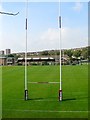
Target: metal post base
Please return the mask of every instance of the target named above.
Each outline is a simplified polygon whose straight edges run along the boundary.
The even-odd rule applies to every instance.
[[[25,90],[25,100],[28,100],[28,90]]]
[[[62,101],[62,90],[59,90],[59,101]]]

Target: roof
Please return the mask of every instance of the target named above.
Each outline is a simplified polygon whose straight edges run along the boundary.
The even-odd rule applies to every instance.
[[[1,60],[3,57],[3,59],[7,57],[4,55],[0,55]]]
[[[26,58],[27,61],[54,61],[55,59],[56,58],[50,57],[31,57],[33,58],[29,57],[31,58]],[[25,58],[18,58],[17,61],[25,61]]]

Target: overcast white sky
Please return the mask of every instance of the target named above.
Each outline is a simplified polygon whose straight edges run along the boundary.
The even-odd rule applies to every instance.
[[[57,2],[42,2],[44,3],[39,2],[35,2],[33,3],[29,2],[28,7],[28,51],[34,51],[52,49],[59,49],[60,47],[60,40],[62,44],[61,43],[62,48],[71,48],[87,46],[88,44],[88,3],[72,2],[64,2],[60,4],[60,14],[62,17],[61,40],[60,37],[60,30],[58,27],[59,6],[59,3]],[[25,8],[26,4],[22,2],[20,3],[18,2],[12,3],[9,2],[7,3],[0,4],[0,11],[13,12],[15,12],[14,13],[19,11],[21,13],[17,16],[14,16],[0,15],[0,38],[2,42],[2,44],[0,44],[0,50],[4,50],[4,49],[8,48],[12,49],[12,52],[24,52],[25,50]],[[2,19],[2,23],[1,21]],[[2,25],[2,29],[1,27]]]

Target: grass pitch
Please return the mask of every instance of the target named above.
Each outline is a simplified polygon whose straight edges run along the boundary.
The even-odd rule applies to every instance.
[[[62,83],[63,97],[63,101],[59,103],[58,98],[59,84],[36,84],[28,83],[29,100],[28,101],[24,101],[24,66],[7,66],[2,68],[2,89],[3,93],[2,97],[3,101],[2,106],[2,117],[5,118],[87,118],[88,116],[88,66],[86,65],[79,65],[77,66],[62,66]],[[59,71],[59,66],[28,66],[28,82],[59,82],[60,76],[59,78],[60,69]]]

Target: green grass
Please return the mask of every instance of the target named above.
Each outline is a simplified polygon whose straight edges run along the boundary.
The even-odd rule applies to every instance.
[[[0,67],[0,120],[2,117],[2,67]]]
[[[79,66],[62,66],[62,81],[63,97],[63,101],[61,102],[58,101],[58,98],[59,84],[28,84],[29,98],[29,100],[28,101],[24,101],[24,66],[9,66],[3,67],[2,75],[2,81],[3,85],[2,87],[3,93],[3,97],[2,112],[3,118],[84,118],[88,117],[88,70],[88,66],[86,65],[83,65]],[[58,82],[60,78],[59,77],[59,72],[60,74],[59,67],[60,66],[28,66],[28,82],[53,82]]]

